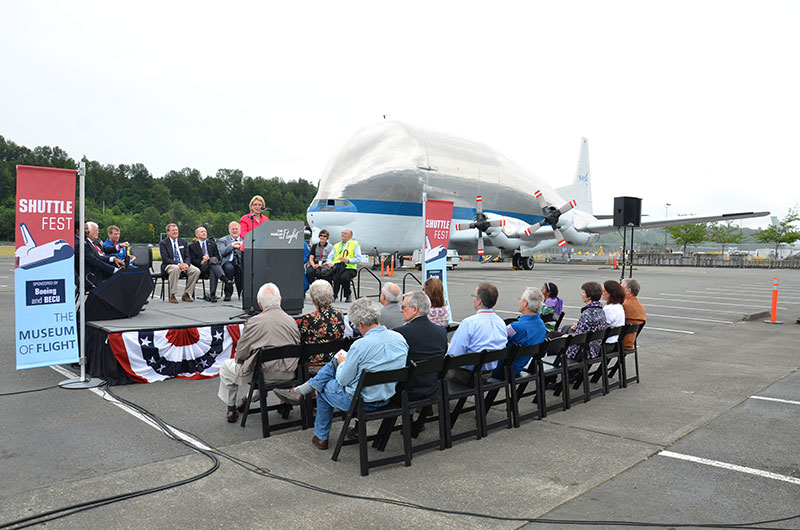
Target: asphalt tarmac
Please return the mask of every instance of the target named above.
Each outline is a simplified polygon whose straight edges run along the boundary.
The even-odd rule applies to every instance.
[[[672,268],[642,268],[633,274],[642,284],[641,299],[648,312],[647,326],[639,341],[642,382],[547,415],[546,420],[527,420],[517,429],[494,429],[486,439],[457,441],[451,450],[417,453],[409,469],[399,464],[372,470],[368,477],[359,477],[357,448],[344,447],[338,463],[310,444],[311,431],[293,430],[262,439],[259,419],[253,416],[246,428],[226,423],[215,380],[166,382],[112,387],[115,393],[140,405],[207,444],[272,472],[264,477],[223,459],[218,470],[197,482],[96,508],[46,523],[48,528],[364,528],[369,527],[512,528],[615,527],[610,520],[628,526],[696,524],[732,525],[800,515],[800,329],[800,271]],[[0,260],[0,372],[2,408],[0,443],[0,525],[53,509],[188,478],[212,467],[210,460],[115,405],[105,391],[51,389],[27,394],[4,394],[52,386],[67,377],[63,367],[15,371],[12,260]],[[549,281],[559,284],[569,320],[578,318],[580,284],[589,280],[619,279],[620,271],[594,265],[537,264],[533,271],[510,271],[507,264],[464,263],[448,274],[453,316],[457,321],[473,313],[470,295],[478,281],[496,282],[501,294],[496,309],[505,318],[513,316],[522,289]],[[780,277],[778,326],[762,322],[771,301],[772,277]],[[303,481],[317,487],[365,498],[341,497],[278,480],[277,475]],[[800,528],[800,517],[754,527]],[[393,437],[386,452],[394,455],[400,448],[400,437]],[[379,498],[411,503],[414,507],[375,502]],[[434,439],[432,423],[420,437]],[[467,415],[455,428],[466,429],[471,420]],[[473,516],[431,511],[471,512]],[[376,289],[365,281],[364,292]],[[500,420],[504,411],[491,412]]]

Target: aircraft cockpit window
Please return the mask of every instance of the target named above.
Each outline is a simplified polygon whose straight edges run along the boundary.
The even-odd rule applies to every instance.
[[[327,205],[330,206],[335,206],[335,200],[333,199],[328,199],[327,201]]]

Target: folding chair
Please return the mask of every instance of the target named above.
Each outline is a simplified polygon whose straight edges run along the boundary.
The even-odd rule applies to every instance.
[[[561,357],[565,357],[565,351],[570,342],[571,336],[554,338],[545,340],[545,355],[539,358],[537,369],[540,374],[540,379],[542,387],[541,398],[541,404],[542,418],[546,417],[547,412],[558,407],[557,405],[547,406],[546,393],[548,384],[548,380],[553,379],[560,382],[560,386],[555,386],[555,390],[561,389],[561,407],[564,412],[568,409],[568,404],[567,400],[568,392],[568,376],[562,366],[563,362]],[[554,397],[558,397],[558,393],[554,392]]]
[[[601,392],[605,395],[607,393],[604,385],[593,391],[590,388],[590,376],[591,367],[597,364],[601,364],[601,369],[597,371],[601,373],[606,369],[605,359],[602,353],[604,346],[604,338],[606,337],[608,328],[605,329],[592,331],[586,333],[585,341],[580,355],[580,359],[582,366],[580,369],[580,378],[577,378],[573,386],[573,390],[578,390],[583,384],[584,390],[584,402],[588,402],[594,394]],[[588,358],[590,343],[596,341],[600,342],[600,355],[595,358]]]
[[[508,367],[510,363],[509,357],[514,353],[505,348],[500,350],[482,352],[481,365],[496,361],[504,365],[503,376],[500,380],[493,377],[484,382],[481,378],[479,382],[481,389],[481,408],[483,431],[483,436],[488,436],[488,430],[504,425],[510,430],[513,426],[513,408],[511,395],[508,384]],[[505,403],[506,411],[506,419],[497,421],[493,423],[488,423],[488,417],[489,409],[493,406],[501,403]],[[495,400],[501,389],[504,391],[504,399],[500,401]]]
[[[304,382],[306,356],[302,345],[289,345],[275,348],[261,348],[257,353],[258,358],[256,363],[252,381],[246,402],[248,404],[242,415],[241,427],[245,428],[248,415],[252,413],[260,412],[262,423],[262,434],[264,438],[269,437],[272,430],[294,427],[299,425],[306,430],[311,424],[310,408],[305,399],[301,408],[301,419],[283,422],[271,427],[269,420],[268,412],[274,410],[281,410],[285,408],[286,404],[278,404],[267,406],[267,396],[269,391],[278,388],[291,388]],[[260,366],[263,362],[292,358],[297,358],[298,362],[294,378],[290,380],[271,381],[267,384]],[[259,407],[250,408],[252,397],[256,389],[259,391]]]
[[[619,362],[619,352],[622,346],[622,338],[621,333],[625,326],[606,328],[601,348],[601,355],[603,362],[603,369],[594,372],[591,382],[596,383],[602,376],[602,383],[604,391],[604,395],[610,392],[609,383],[610,361],[616,357],[618,366]],[[618,339],[614,342],[608,342],[609,339],[616,336]],[[621,377],[620,380],[619,378],[621,388]]]
[[[585,375],[584,364],[584,360],[586,356],[588,345],[587,341],[589,333],[582,333],[569,336],[567,347],[579,345],[577,356],[571,360],[566,354],[566,347],[557,359],[563,372],[563,380],[567,383],[562,387],[565,392],[564,399],[567,409],[571,407],[572,402],[580,398],[570,396],[570,385],[575,384],[575,389],[580,388],[581,378]],[[584,392],[584,402],[588,401],[588,398]],[[553,394],[558,394],[558,387]],[[573,384],[573,377],[575,380]]]
[[[540,419],[544,416],[542,395],[544,391],[544,383],[540,376],[539,365],[547,350],[547,345],[546,341],[536,345],[523,347],[515,346],[511,347],[512,354],[507,364],[509,386],[511,393],[513,412],[513,419],[514,427],[519,427],[521,420],[533,417]],[[535,396],[534,402],[536,406],[534,411],[520,415],[519,402],[523,397]],[[529,355],[533,357],[526,368],[521,371],[518,375],[514,375],[512,363],[515,360]],[[531,382],[535,388],[529,392],[525,391]]]
[[[620,359],[621,379],[623,383],[623,387],[627,387],[628,383],[635,381],[638,385],[639,381],[640,383],[638,357],[638,339],[646,323],[646,322],[639,324],[636,333],[636,337],[634,341],[634,349],[630,351],[624,350],[624,346],[621,350]],[[635,376],[629,378],[627,374],[626,357],[633,353],[635,365]]]
[[[481,438],[483,431],[480,407],[482,388],[477,381],[480,377],[481,369],[481,353],[469,353],[454,357],[446,355],[444,369],[445,373],[450,370],[469,365],[473,365],[471,380],[472,385],[463,385],[453,381],[445,379],[442,384],[445,418],[445,422],[447,429],[447,447],[451,448],[453,441],[475,435],[477,440]],[[461,413],[475,409],[475,428],[457,435],[452,435],[452,429]],[[473,398],[475,406],[464,410],[464,405],[469,397]],[[457,399],[456,407],[450,412],[449,402]]]
[[[342,338],[327,342],[319,343],[304,343],[305,357],[307,363],[316,356],[322,354],[331,354],[331,356],[341,350],[348,351],[355,339],[351,338]],[[308,379],[310,375],[307,365],[305,365],[304,380]]]
[[[409,417],[413,416],[414,410],[421,408],[422,410],[417,420],[412,422],[412,438],[416,437],[415,431],[427,422],[438,421],[438,439],[414,445],[412,441],[412,454],[429,448],[438,446],[440,450],[446,449],[447,436],[448,430],[445,424],[445,416],[444,412],[445,403],[441,389],[441,385],[447,383],[444,379],[446,372],[444,355],[442,358],[429,360],[418,363],[411,361],[411,371],[407,388],[411,387],[415,377],[431,374],[437,374],[440,385],[436,393],[427,398],[408,401]],[[386,418],[379,429],[380,436],[374,440],[373,446],[380,451],[384,451],[392,432],[402,428],[393,426],[397,418]],[[437,415],[429,419],[427,417],[433,405],[437,405]]]
[[[403,461],[406,467],[411,466],[411,428],[410,411],[408,405],[407,393],[402,389],[399,406],[391,402],[377,410],[367,411],[365,407],[366,403],[362,398],[362,390],[367,387],[380,384],[395,383],[407,383],[412,367],[405,367],[399,369],[375,372],[362,371],[356,391],[350,407],[345,415],[344,422],[332,456],[332,461],[338,461],[338,456],[343,445],[359,444],[360,474],[367,477],[371,468]],[[368,457],[368,451],[367,442],[378,436],[368,437],[366,433],[366,426],[368,421],[390,418],[402,417],[403,442],[404,450],[403,455],[397,455],[370,461]],[[358,440],[346,440],[346,436],[349,425],[354,416],[358,419]]]
[[[156,283],[163,278],[161,272],[156,272],[153,268],[152,248],[150,246],[141,244],[137,244],[129,246],[129,254],[136,257],[133,263],[136,267],[146,268],[149,269],[151,276]],[[154,296],[155,286],[151,294],[151,298]]]

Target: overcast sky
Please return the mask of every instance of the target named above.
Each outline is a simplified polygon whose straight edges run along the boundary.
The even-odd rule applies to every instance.
[[[0,86],[0,135],[25,146],[58,145],[76,159],[83,155],[106,164],[143,163],[158,178],[171,169],[193,167],[210,176],[219,168],[237,168],[252,176],[302,178],[317,182],[327,162],[356,130],[387,115],[393,119],[486,143],[557,187],[568,184],[574,175],[581,136],[589,138],[595,213],[611,213],[615,195],[643,197],[643,213],[663,217],[668,202],[670,215],[769,210],[781,217],[800,200],[798,153],[800,134],[799,2],[641,2],[413,2],[112,2],[3,0],[0,7],[3,82]],[[744,223],[745,227],[765,225],[767,218]]]

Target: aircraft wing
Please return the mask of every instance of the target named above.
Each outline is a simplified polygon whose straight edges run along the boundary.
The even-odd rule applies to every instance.
[[[718,215],[669,217],[661,218],[648,218],[641,221],[639,228],[650,228],[690,224],[694,224],[719,221],[728,221],[738,219],[761,217],[769,215],[771,213],[763,210],[763,212],[747,212],[729,213]],[[606,219],[588,224],[584,229],[585,231],[599,234],[617,231],[619,227],[613,226],[613,219]]]

